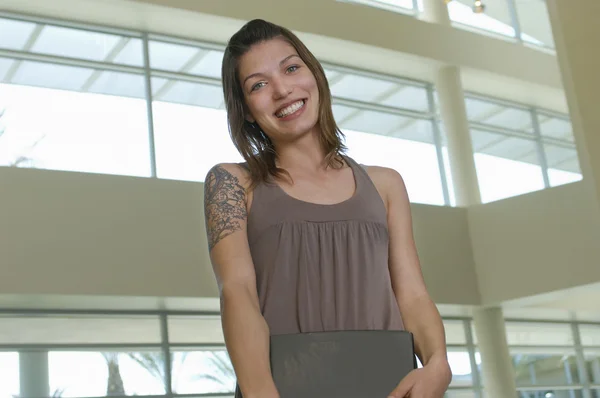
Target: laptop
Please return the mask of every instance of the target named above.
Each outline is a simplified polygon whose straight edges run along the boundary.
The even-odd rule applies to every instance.
[[[417,367],[412,333],[405,331],[345,331],[291,334],[270,336],[270,359],[273,378],[281,398],[387,398],[389,394],[408,373]]]

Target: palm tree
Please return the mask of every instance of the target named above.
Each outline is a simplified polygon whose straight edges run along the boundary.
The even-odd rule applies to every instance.
[[[106,361],[108,368],[107,391],[106,396],[117,395],[121,396],[126,395],[125,391],[122,377],[120,373],[119,362],[118,357],[120,353],[114,352],[106,352],[102,354]]]
[[[225,390],[230,389],[236,378],[235,373],[227,356],[226,353],[216,352],[209,352],[207,356],[207,362],[214,371],[210,373],[200,373],[192,377],[192,380],[204,380],[213,382],[218,384]],[[166,381],[165,357],[160,353],[130,353],[129,356],[158,380],[162,382]],[[189,354],[188,352],[182,352],[176,356],[172,356],[171,369],[177,368],[181,368],[184,364]],[[172,392],[177,394],[178,379],[179,372],[173,374],[172,387]]]
[[[46,137],[46,133],[42,133],[41,136],[26,148],[23,149],[24,154],[19,155],[12,161],[7,165],[10,167],[34,167],[35,163],[34,158],[29,155]],[[6,114],[6,109],[2,108],[0,111],[0,138],[7,132],[7,128],[2,119]]]
[[[11,167],[19,167],[23,166],[28,167],[34,167],[35,163],[34,158],[27,155],[28,154],[19,155],[19,156],[8,165]],[[44,133],[34,142],[25,149],[25,152],[30,153],[35,149],[38,144],[46,138],[46,134]]]
[[[229,389],[234,382],[235,384],[236,375],[229,358],[226,352],[211,352],[208,357],[207,361],[215,371],[212,373],[196,375],[195,379],[200,380],[208,380],[221,385],[225,389]]]
[[[162,353],[151,352],[153,353],[129,353],[128,356],[136,362],[143,368],[151,374],[151,375],[162,383],[166,383],[166,377],[165,360]],[[182,364],[185,360],[185,356],[181,360]]]

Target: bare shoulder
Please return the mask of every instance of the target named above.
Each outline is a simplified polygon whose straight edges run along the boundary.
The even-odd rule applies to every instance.
[[[250,174],[248,170],[241,165],[236,163],[220,163],[213,166],[208,172],[205,179],[205,184],[211,185],[217,182],[225,182],[238,184],[246,190],[250,184]]]
[[[239,164],[221,163],[212,167],[206,175],[204,186],[204,208],[208,239],[210,250],[223,239],[236,232],[244,229],[247,218],[247,210],[248,200],[247,189],[250,181],[248,172]]]
[[[393,197],[397,197],[397,195],[406,196],[406,189],[403,178],[399,172],[391,168],[379,166],[364,166],[369,176],[387,205],[389,201],[388,198]]]

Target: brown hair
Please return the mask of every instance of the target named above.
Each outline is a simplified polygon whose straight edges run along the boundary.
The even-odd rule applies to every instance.
[[[255,187],[258,183],[267,181],[269,176],[278,177],[289,174],[284,170],[276,166],[277,155],[273,144],[269,138],[260,128],[257,123],[249,123],[245,118],[247,110],[241,83],[239,79],[239,60],[253,45],[277,38],[281,38],[294,47],[300,57],[315,77],[319,92],[319,106],[318,123],[321,129],[320,141],[325,152],[328,166],[338,168],[343,165],[341,157],[346,148],[342,141],[344,137],[333,117],[330,89],[323,69],[320,63],[301,41],[288,29],[260,19],[256,19],[247,23],[236,33],[231,37],[225,50],[222,67],[222,81],[230,135],[234,144],[239,152],[247,162],[251,177],[251,187]]]

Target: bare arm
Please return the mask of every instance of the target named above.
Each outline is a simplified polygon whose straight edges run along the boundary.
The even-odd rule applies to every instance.
[[[450,383],[451,375],[447,360],[444,326],[437,308],[427,292],[421,269],[413,236],[410,203],[403,179],[395,170],[385,169],[385,180],[386,204],[388,211],[388,223],[390,235],[390,256],[389,263],[393,287],[406,329],[414,334],[416,353],[425,367],[430,364],[439,367],[439,377],[446,382]]]
[[[210,170],[205,181],[204,204],[207,235],[211,259],[220,291],[222,323],[226,346],[234,367],[240,388],[244,398],[270,398],[279,396],[272,379],[269,358],[269,329],[260,311],[259,303],[256,287],[256,279],[247,239],[247,198],[244,173],[237,165],[217,165]]]

